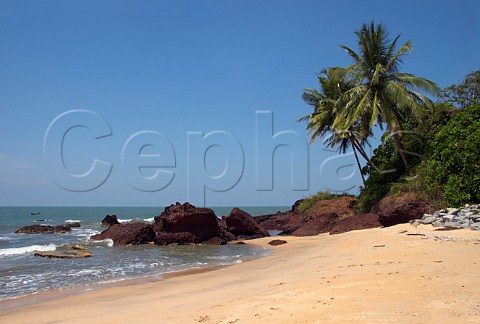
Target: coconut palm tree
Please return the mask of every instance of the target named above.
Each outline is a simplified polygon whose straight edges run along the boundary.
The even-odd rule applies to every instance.
[[[433,108],[432,101],[420,92],[437,95],[441,92],[436,84],[424,78],[417,77],[411,74],[398,72],[406,54],[411,53],[411,41],[407,41],[397,51],[397,45],[400,35],[396,36],[391,42],[388,34],[382,24],[375,25],[373,21],[370,25],[364,24],[359,32],[355,32],[358,38],[358,53],[346,46],[341,46],[353,60],[353,64],[345,68],[334,68],[331,72],[333,78],[346,80],[354,86],[341,94],[337,101],[335,113],[337,117],[331,127],[336,128],[340,126],[347,128],[360,123],[366,125],[369,132],[375,124],[382,128],[386,125],[386,130],[390,132],[397,147],[404,164],[408,168],[408,159],[401,141],[402,123],[402,114],[412,113],[418,116],[420,111],[426,108]]]
[[[341,153],[345,153],[351,145],[363,180],[364,181],[360,163],[358,159],[357,151],[378,171],[376,167],[370,160],[364,149],[365,144],[368,144],[367,138],[370,133],[365,133],[366,128],[364,124],[358,123],[347,128],[342,127],[338,122],[336,128],[332,127],[337,118],[336,109],[338,98],[346,91],[352,87],[352,84],[332,77],[329,69],[323,71],[317,76],[320,87],[320,90],[310,89],[305,89],[302,98],[308,104],[314,107],[314,112],[299,119],[298,121],[307,121],[307,128],[311,137],[311,144],[318,138],[322,138],[329,134],[329,136],[324,142],[329,147],[336,148]]]

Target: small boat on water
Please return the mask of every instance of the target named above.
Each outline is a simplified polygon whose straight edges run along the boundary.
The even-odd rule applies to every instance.
[[[31,212],[30,214],[33,216],[34,215],[40,215],[40,212]]]

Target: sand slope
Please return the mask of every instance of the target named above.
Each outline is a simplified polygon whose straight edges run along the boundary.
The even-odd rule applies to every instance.
[[[357,231],[331,236],[327,234],[302,238],[286,237],[288,244],[274,247],[274,253],[267,257],[212,271],[174,277],[159,281],[93,291],[27,306],[3,310],[0,316],[0,323],[88,322],[93,323],[130,322],[165,323],[284,323],[365,322],[405,322],[414,323],[437,322],[441,323],[478,322],[480,318],[480,233],[468,230],[460,230],[436,232],[430,227],[413,228],[409,225],[399,225],[395,227]],[[271,237],[254,241],[259,244],[266,244]],[[436,240],[434,236],[442,236],[444,240]]]

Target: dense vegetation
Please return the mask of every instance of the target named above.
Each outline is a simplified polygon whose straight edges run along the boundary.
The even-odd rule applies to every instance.
[[[410,40],[397,49],[398,36],[391,42],[383,25],[363,25],[360,31],[356,32],[358,51],[342,46],[354,61],[346,68],[328,68],[318,75],[320,90],[305,89],[302,99],[314,108],[312,113],[303,117],[299,121],[306,121],[311,140],[326,138],[324,143],[342,153],[352,148],[360,168],[357,152],[368,162],[361,170],[364,185],[359,196],[359,209],[367,213],[384,196],[406,191],[415,193],[419,199],[427,200],[437,206],[458,205],[470,202],[480,202],[480,106],[478,101],[480,94],[480,71],[469,73],[462,82],[440,91],[432,81],[406,73],[400,73],[400,65],[411,48]],[[373,156],[369,159],[364,149],[375,125],[386,130],[382,138],[382,144],[374,150]],[[334,195],[322,192],[307,199],[302,203],[301,208],[307,210],[319,199],[332,199]],[[440,98],[435,104],[421,93],[429,93]]]
[[[382,144],[375,149],[372,158],[373,163],[377,164],[381,172],[376,172],[367,166],[362,169],[363,174],[368,175],[365,185],[360,194],[359,201],[359,209],[364,212],[368,211],[382,198],[390,193],[398,193],[406,191],[412,191],[417,192],[420,199],[427,199],[416,170],[418,166],[426,158],[432,155],[434,146],[433,142],[438,131],[444,127],[450,119],[451,108],[444,104],[436,104],[432,111],[424,114],[423,118],[417,119],[411,116],[405,116],[403,142],[410,161],[409,168],[405,167],[391,138],[388,134],[384,134],[382,140]],[[437,204],[443,203],[443,198],[437,194],[434,200]]]
[[[437,197],[444,198],[447,204],[455,206],[471,202],[480,202],[480,104],[476,103],[463,109],[444,127],[439,131],[432,142],[431,146],[433,149],[432,156],[423,160],[418,170],[420,178],[419,181],[429,197]]]

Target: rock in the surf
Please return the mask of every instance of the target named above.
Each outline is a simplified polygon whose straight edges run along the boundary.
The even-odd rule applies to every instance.
[[[108,227],[115,224],[120,224],[120,223],[117,218],[117,215],[106,215],[102,221],[102,226],[104,227]]]
[[[127,224],[115,224],[110,227],[99,234],[91,236],[91,239],[95,240],[112,239],[115,245],[132,245],[145,244],[154,241],[156,235],[151,224],[139,223],[129,223]]]
[[[15,231],[15,233],[32,234],[50,234],[67,233],[71,231],[71,229],[69,226],[59,225],[55,226],[51,225],[33,225],[29,226],[26,226],[19,229]]]

